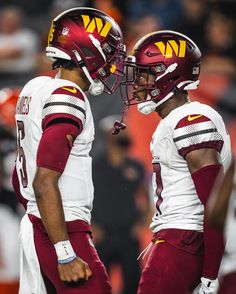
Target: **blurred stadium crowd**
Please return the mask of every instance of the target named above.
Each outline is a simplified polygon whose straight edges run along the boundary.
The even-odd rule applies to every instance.
[[[112,16],[121,26],[129,54],[132,47],[140,37],[152,31],[164,29],[176,30],[185,34],[197,43],[203,54],[202,66],[199,89],[193,92],[191,99],[195,99],[214,107],[223,117],[231,137],[233,150],[235,150],[236,134],[236,41],[235,37],[236,25],[236,1],[210,0],[128,0],[124,1],[114,0],[90,0],[42,0],[38,1],[26,0],[0,0],[0,294],[17,293],[17,287],[19,271],[18,267],[17,236],[19,222],[22,212],[18,204],[11,186],[10,178],[15,155],[15,137],[14,116],[15,104],[20,90],[27,81],[37,75],[54,75],[51,70],[51,63],[45,56],[44,51],[47,41],[47,34],[52,18],[64,10],[78,6],[88,6],[102,10]],[[151,169],[151,155],[149,151],[149,142],[158,120],[157,116],[153,114],[145,118],[133,108],[126,112],[125,121],[128,127],[132,142],[129,154],[142,162],[146,171],[147,184]],[[101,119],[109,115],[121,113],[123,107],[118,92],[111,96],[103,95],[90,99],[97,134],[92,151],[92,155],[95,159],[103,150],[104,146],[98,124]],[[145,243],[143,237],[139,243]],[[151,215],[147,211],[147,219]]]

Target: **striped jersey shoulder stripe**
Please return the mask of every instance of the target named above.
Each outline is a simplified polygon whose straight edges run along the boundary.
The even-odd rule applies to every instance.
[[[86,105],[84,97],[82,92],[74,87],[70,86],[66,87],[62,87],[58,88],[55,90],[53,92],[48,98],[45,102],[43,109],[43,117],[50,114],[57,113],[65,113],[73,115],[78,117],[83,121],[86,117]]]
[[[211,128],[209,129],[201,130],[194,132],[189,133],[184,135],[173,138],[174,142],[178,142],[178,141],[186,139],[192,137],[204,134],[212,133],[216,133],[217,131],[217,129],[215,128]]]
[[[78,110],[84,114],[85,117],[86,114],[85,109],[84,109],[81,107],[72,103],[68,102],[65,102],[62,101],[58,102],[50,102],[45,104],[43,108],[44,109],[45,109],[52,106],[62,106],[71,107],[77,110]]]

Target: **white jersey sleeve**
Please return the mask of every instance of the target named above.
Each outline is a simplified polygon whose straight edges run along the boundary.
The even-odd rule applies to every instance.
[[[176,125],[173,132],[173,140],[175,143],[178,151],[181,156],[185,157],[187,153],[193,150],[201,148],[213,148],[220,152],[222,148],[223,144],[223,140],[222,136],[218,131],[213,121],[208,117],[200,113],[196,114],[188,115],[181,119]]]
[[[82,129],[85,122],[86,117],[85,102],[84,96],[80,90],[73,86],[62,86],[64,87],[59,87],[52,92],[50,96],[46,100],[43,109],[43,118],[42,116],[43,122],[43,129],[45,129],[52,121],[64,118],[65,119],[69,119],[75,121]]]

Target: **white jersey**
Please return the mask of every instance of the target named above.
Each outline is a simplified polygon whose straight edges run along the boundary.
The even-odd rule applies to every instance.
[[[220,154],[223,166],[228,166],[230,161],[230,139],[222,119],[220,115],[209,106],[196,102],[190,102],[171,111],[168,116],[161,120],[155,132],[154,132],[150,146],[153,158],[153,178],[152,176],[154,199],[157,210],[157,212],[154,216],[150,227],[153,232],[168,228],[185,229],[203,231],[203,226],[204,208],[197,195],[194,184],[185,159],[185,155],[190,151],[201,148],[215,148]]]
[[[27,213],[33,214],[40,217],[32,185],[36,170],[36,158],[38,146],[43,132],[43,125],[57,118],[71,118],[80,124],[83,130],[75,140],[64,170],[59,180],[59,187],[62,199],[63,207],[66,221],[80,219],[90,223],[93,198],[93,189],[91,165],[91,158],[89,154],[94,136],[94,125],[91,111],[88,99],[77,85],[70,81],[56,78],[44,77],[37,77],[26,84],[21,93],[17,104],[16,115],[18,153],[16,163],[16,168],[20,186],[20,191],[23,197],[28,200],[27,209]],[[55,149],[60,148],[55,141]]]
[[[225,275],[230,273],[232,272],[236,272],[236,167],[235,165],[234,176],[234,183],[233,190],[230,196],[230,200],[229,201],[227,214],[224,231],[226,245],[224,255],[222,261],[220,272],[221,275]]]

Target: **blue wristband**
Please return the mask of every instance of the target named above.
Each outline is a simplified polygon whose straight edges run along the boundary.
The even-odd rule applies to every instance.
[[[69,263],[75,259],[76,259],[77,256],[75,255],[73,256],[72,256],[68,258],[62,260],[58,260],[58,263],[61,264],[65,264]]]

